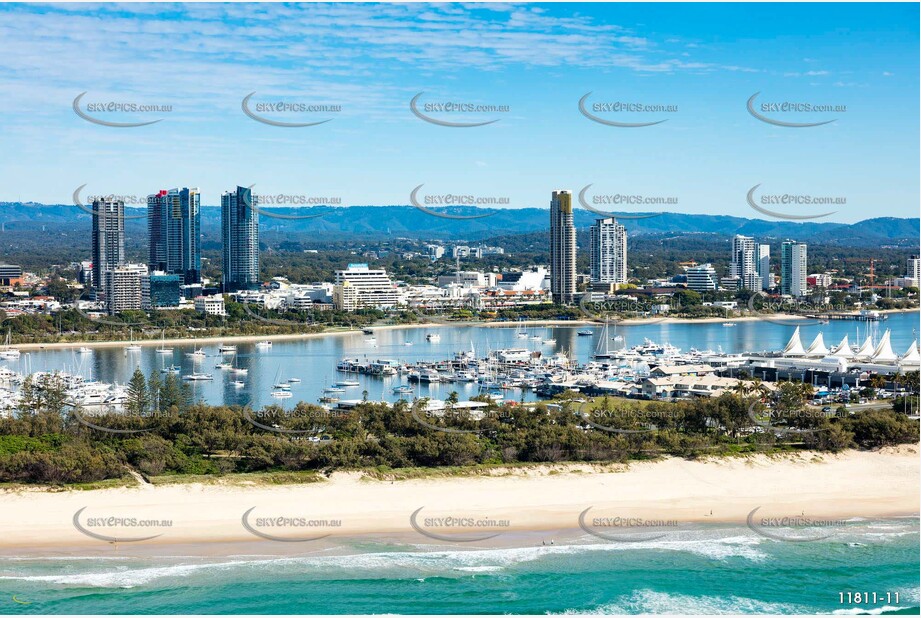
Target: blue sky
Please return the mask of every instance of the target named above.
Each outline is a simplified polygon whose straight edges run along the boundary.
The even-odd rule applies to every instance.
[[[746,206],[746,192],[759,182],[764,193],[845,197],[830,220],[852,222],[873,216],[919,216],[919,8],[917,4],[587,4],[300,5],[260,4],[0,5],[0,83],[2,87],[0,199],[68,203],[75,188],[86,183],[85,192],[142,195],[173,186],[200,186],[205,204],[217,204],[222,190],[255,183],[257,193],[340,197],[345,205],[408,204],[410,190],[424,182],[426,192],[508,197],[511,207],[547,207],[552,189],[592,187],[591,193],[678,197],[674,211],[767,218]],[[485,127],[449,128],[425,122],[411,114],[409,100],[424,91],[422,102],[450,101],[509,106],[508,113],[429,115],[450,121],[501,120]],[[334,119],[317,127],[281,128],[256,122],[241,112],[241,99],[253,91],[253,101],[341,105],[341,113],[263,114],[287,122]],[[172,106],[170,113],[90,114],[106,121],[162,120],[158,124],[132,128],[103,127],[77,117],[71,103],[83,91],[82,103],[114,101]],[[667,122],[643,128],[609,127],[580,115],[577,101],[590,91],[589,103],[622,101],[677,106],[676,113],[598,113],[611,120],[638,122],[667,118]],[[764,113],[788,122],[836,121],[819,127],[789,128],[762,123],[747,112],[746,101],[758,91],[760,102],[804,102],[846,106],[845,113]],[[788,213],[816,210],[809,207],[786,208]]]

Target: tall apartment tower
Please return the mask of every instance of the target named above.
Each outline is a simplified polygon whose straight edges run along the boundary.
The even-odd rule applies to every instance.
[[[201,283],[200,216],[200,194],[198,188],[166,189],[148,196],[149,270],[179,275],[184,284]]]
[[[259,251],[257,199],[248,188],[238,186],[235,191],[223,193],[221,198],[222,216],[222,250],[223,288],[225,292],[250,289],[255,289],[259,284]]]
[[[758,276],[761,277],[762,289],[767,290],[774,287],[773,275],[771,271],[770,256],[770,245],[766,244],[758,244],[757,269]]]
[[[781,294],[799,297],[805,295],[807,291],[807,244],[789,240],[781,243]]]
[[[591,279],[593,283],[627,283],[627,236],[625,227],[617,222],[614,218],[597,219],[595,224],[590,228],[590,265]]]
[[[557,190],[552,193],[550,209],[550,269],[551,291],[553,302],[559,304],[573,304],[576,291],[576,233],[573,216],[572,193],[568,190]]]
[[[105,295],[105,285],[106,277],[105,273],[116,268],[125,262],[125,255],[124,202],[120,200],[102,198],[93,200],[92,211],[92,247],[93,281],[98,299],[103,299]]]
[[[739,278],[741,287],[751,290],[762,290],[762,285],[756,263],[756,246],[753,238],[741,235],[735,235],[732,241],[731,266],[730,276]]]

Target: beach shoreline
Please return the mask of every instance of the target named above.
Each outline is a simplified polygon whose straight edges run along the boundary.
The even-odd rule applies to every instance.
[[[268,547],[308,547],[322,539],[409,539],[413,542],[444,542],[478,533],[478,528],[428,528],[429,518],[449,516],[477,521],[507,522],[499,532],[509,538],[539,539],[551,535],[587,534],[583,520],[611,516],[673,522],[682,527],[710,524],[746,525],[757,508],[760,516],[830,518],[837,520],[917,517],[919,512],[919,445],[904,445],[873,451],[848,451],[838,454],[807,452],[785,455],[712,458],[704,462],[676,458],[620,465],[548,464],[525,468],[496,469],[484,475],[403,480],[374,480],[359,472],[336,472],[325,482],[294,485],[138,485],[127,488],[57,491],[41,488],[0,490],[4,506],[0,513],[0,553],[11,554],[117,547],[123,553],[130,547],[200,547],[204,554],[223,544],[257,542]],[[88,526],[107,517],[171,523],[168,527]],[[270,522],[300,518],[324,525],[275,527]],[[267,520],[269,527],[259,527],[260,535],[246,528]],[[130,541],[154,534],[156,538],[135,542]],[[436,534],[429,539],[419,526]]]
[[[162,339],[94,341],[79,341],[12,344],[11,348],[23,351],[70,349],[83,347],[94,348],[116,348],[132,344],[147,347],[187,345],[241,344],[256,343],[262,341],[281,342],[361,334],[362,328],[331,330],[309,333],[295,333],[268,335],[235,335]],[[454,327],[514,328],[569,326],[576,327],[602,325],[602,320],[581,319],[577,320],[528,320],[499,322],[495,321],[469,321],[398,324],[363,327],[378,331],[407,329]],[[764,316],[689,318],[635,318],[615,321],[618,326],[640,326],[650,324],[715,324],[727,322],[751,322],[779,320],[809,320],[803,317],[791,314],[772,314]],[[903,313],[918,312],[919,308],[883,310],[878,313]]]

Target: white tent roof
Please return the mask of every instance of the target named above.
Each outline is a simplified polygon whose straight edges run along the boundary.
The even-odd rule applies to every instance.
[[[870,358],[873,354],[874,350],[871,337],[868,335],[864,342],[858,351],[852,356],[856,359],[866,359]]]
[[[853,351],[850,348],[849,343],[849,339],[847,335],[845,335],[841,342],[838,345],[831,354],[831,356],[842,358],[849,358],[853,355]]]
[[[797,326],[791,338],[782,351],[782,355],[787,356],[801,356],[806,355],[800,337],[800,327]]]
[[[903,363],[917,363],[921,362],[921,353],[918,348],[917,344],[917,340],[914,340],[906,352],[901,358],[900,361]]]
[[[829,354],[829,351],[824,342],[823,333],[820,332],[806,350],[805,352],[807,356],[819,356],[823,357]]]
[[[890,338],[890,330],[887,329],[883,337],[874,352],[871,360],[875,362],[894,362],[899,359],[892,348]]]

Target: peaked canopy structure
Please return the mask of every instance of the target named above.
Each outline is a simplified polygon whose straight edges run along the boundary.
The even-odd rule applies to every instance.
[[[890,338],[891,331],[887,329],[883,337],[873,353],[871,360],[874,362],[894,362],[899,359],[892,348]]]
[[[854,359],[869,359],[873,355],[874,351],[872,340],[868,335],[864,342],[858,350],[853,356]]]
[[[900,362],[904,364],[917,364],[921,363],[921,353],[918,348],[917,344],[917,340],[914,340],[904,355],[901,357]]]
[[[848,335],[845,335],[841,342],[835,347],[833,351],[830,355],[839,358],[849,358],[853,355],[853,351],[850,348]]]
[[[823,357],[829,354],[829,350],[824,342],[823,333],[820,332],[806,350],[805,353],[806,356],[812,356]]]
[[[782,351],[782,356],[804,356],[806,353],[800,338],[800,327],[797,326],[792,336]]]

